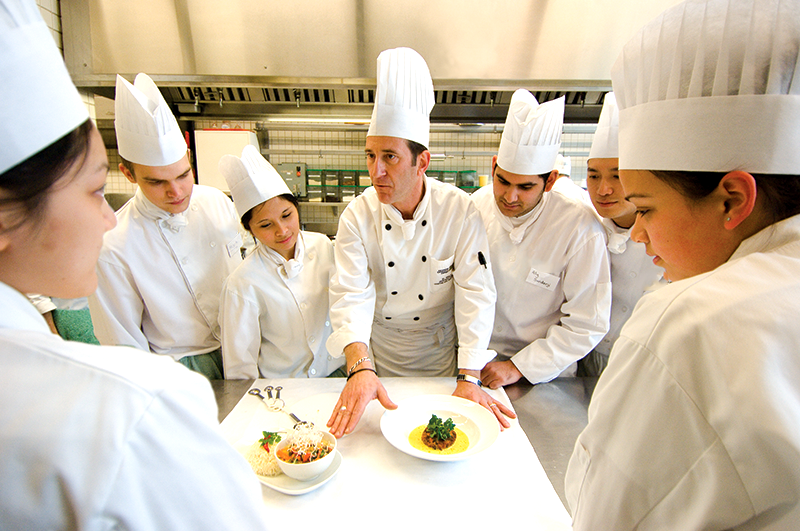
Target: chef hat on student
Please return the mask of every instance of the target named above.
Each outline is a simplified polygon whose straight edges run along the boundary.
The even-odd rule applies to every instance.
[[[428,147],[430,125],[429,116],[435,101],[431,76],[425,60],[415,51],[409,48],[398,48],[383,51],[377,58],[377,87],[375,95],[375,103],[367,136],[388,136],[407,139]]]
[[[571,158],[558,153],[555,164],[554,169],[558,171],[559,175],[571,176]]]
[[[601,158],[619,158],[619,111],[614,93],[610,92],[606,94],[596,130],[593,139],[588,159]]]
[[[800,174],[800,24],[800,0],[689,0],[670,8],[648,24],[624,47],[612,70],[612,81],[620,111],[619,149],[620,168],[632,169],[724,172],[739,169],[753,173]]]
[[[554,168],[560,146],[565,103],[564,96],[540,105],[532,94],[524,89],[517,89],[512,96],[497,156],[497,165],[508,172],[524,175],[537,175],[551,172]]]
[[[136,76],[133,85],[117,74],[116,81],[115,110],[115,126],[119,155],[126,160],[138,164],[149,166],[166,166],[179,161],[187,153],[187,144],[175,118],[158,88],[148,75],[141,73]]]
[[[0,150],[0,175],[22,162],[72,131],[89,118],[88,111],[72,81],[50,31],[42,19],[39,9],[33,1],[0,0],[0,70],[2,77],[0,92],[0,136],[3,144]]]
[[[251,209],[270,199],[283,194],[291,194],[290,190],[281,176],[253,145],[248,145],[243,149],[241,158],[231,155],[225,155],[221,157],[218,166],[228,185],[238,214],[240,218]]]

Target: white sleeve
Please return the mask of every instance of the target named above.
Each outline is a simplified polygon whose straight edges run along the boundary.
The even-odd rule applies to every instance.
[[[479,212],[470,201],[470,207],[456,246],[454,267],[455,297],[455,319],[458,337],[458,369],[480,370],[495,356],[494,352],[487,349],[491,336],[495,313],[496,290],[489,260],[489,249],[488,240],[484,224]]]
[[[336,269],[331,280],[329,292],[330,304],[330,317],[332,332],[326,343],[327,350],[332,356],[341,357],[344,349],[349,343],[362,342],[369,345],[376,301],[375,283],[371,279],[366,249],[355,218],[350,209],[346,209],[340,218],[334,251]]]
[[[563,286],[566,301],[560,306],[564,316],[559,324],[550,327],[545,337],[535,340],[512,357],[512,361],[530,383],[546,382],[555,378],[573,363],[587,355],[602,339],[608,331],[612,296],[608,255],[603,235],[599,232],[589,240],[569,259],[564,273]]]
[[[149,406],[127,435],[117,472],[110,489],[107,508],[109,516],[118,519],[125,529],[169,529],[175,531],[204,529],[227,530],[266,529],[266,519],[260,484],[245,460],[222,436],[216,417],[217,410],[211,389],[187,378],[154,396]],[[182,381],[196,385],[180,385]]]
[[[224,374],[225,379],[255,379],[259,378],[258,360],[261,346],[261,333],[258,306],[237,292],[226,282],[223,288],[220,305],[219,316]]]
[[[103,345],[120,346],[131,346],[145,351],[150,352],[149,342],[142,331],[142,320],[144,305],[129,270],[123,266],[111,264],[101,259],[97,265],[98,287],[94,295],[89,298],[89,306],[95,334],[98,340]]]

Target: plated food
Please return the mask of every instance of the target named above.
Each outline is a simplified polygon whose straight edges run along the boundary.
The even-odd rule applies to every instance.
[[[313,479],[326,471],[333,461],[336,447],[336,440],[329,432],[318,429],[306,424],[298,424],[290,434],[275,445],[275,454],[278,466],[284,474],[298,480],[305,481]]]
[[[412,430],[409,436],[409,442],[415,448],[429,453],[443,455],[450,455],[459,453],[468,449],[469,445],[469,438],[462,430],[456,427],[452,418],[448,418],[444,421],[433,413],[427,425],[422,425]]]
[[[388,442],[396,448],[407,454],[422,459],[436,461],[454,461],[464,459],[476,454],[491,446],[499,435],[500,427],[494,415],[484,407],[472,401],[450,395],[420,395],[399,402],[397,410],[387,410],[381,418],[381,431]],[[428,447],[422,441],[422,434],[433,415],[439,418],[442,426],[451,419],[456,436],[452,446],[441,450]]]

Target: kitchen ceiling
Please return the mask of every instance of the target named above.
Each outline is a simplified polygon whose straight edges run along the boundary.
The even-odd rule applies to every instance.
[[[369,119],[373,107],[375,59],[382,49],[407,45],[419,51],[430,65],[437,100],[431,115],[432,124],[503,124],[512,93],[519,87],[532,91],[540,102],[566,96],[565,122],[572,123],[596,122],[604,96],[610,89],[609,70],[622,45],[639,26],[678,0],[616,0],[602,3],[573,0],[520,0],[508,1],[462,0],[405,0],[400,10],[395,2],[380,0],[295,0],[286,3],[269,0],[147,0],[123,3],[116,0],[88,0],[61,4],[65,59],[77,87],[113,99],[116,73],[132,80],[136,72],[147,72],[159,86],[179,120],[320,121],[359,123]]]

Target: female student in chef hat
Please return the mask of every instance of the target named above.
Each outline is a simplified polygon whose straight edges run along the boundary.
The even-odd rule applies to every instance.
[[[645,292],[654,289],[662,278],[664,270],[652,263],[652,258],[646,254],[645,244],[631,240],[631,229],[636,218],[636,206],[626,199],[619,177],[619,150],[618,145],[619,113],[614,92],[609,92],[605,97],[597,129],[594,135],[588,159],[587,174],[587,192],[605,230],[611,268],[612,302],[609,332],[593,350],[579,362],[579,374],[598,376],[606,367],[611,349],[623,325],[631,315],[637,302]]]
[[[66,341],[51,332],[43,318],[23,294],[33,292],[61,298],[87,297],[97,286],[95,267],[104,233],[115,225],[115,218],[103,195],[108,164],[102,140],[77,92],[34,1],[0,0],[0,138],[4,147],[0,151],[0,365],[4,379],[0,391],[0,529],[265,529],[261,490],[248,465],[219,433],[214,397],[206,379],[165,358],[122,347],[105,347]]]
[[[257,247],[228,278],[223,286],[219,318],[221,327],[224,374],[227,379],[299,377],[326,377],[341,367],[344,359],[330,357],[324,344],[331,331],[328,313],[328,285],[334,270],[333,246],[329,238],[322,234],[300,230],[298,203],[279,174],[253,145],[244,147],[241,158],[226,154],[220,159],[219,168],[227,182],[243,225],[257,239]]]
[[[566,490],[576,529],[800,529],[800,214],[800,0],[690,0],[665,11],[627,44],[611,73],[620,112],[620,177],[627,198],[636,205],[637,215],[631,238],[642,243],[672,283],[643,296],[617,341],[591,400],[588,425],[579,437],[567,471]]]

